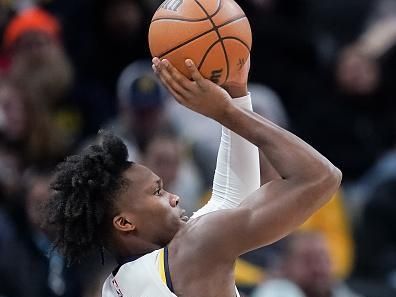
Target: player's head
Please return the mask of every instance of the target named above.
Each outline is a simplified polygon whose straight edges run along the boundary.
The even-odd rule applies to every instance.
[[[167,245],[179,229],[185,223],[182,219],[182,211],[178,206],[178,197],[165,191],[162,187],[160,178],[147,168],[128,161],[127,148],[121,140],[113,135],[106,133],[102,133],[102,143],[98,145],[92,145],[79,154],[68,158],[58,166],[55,179],[52,185],[54,193],[47,207],[48,225],[55,234],[55,244],[71,263],[93,250],[99,250],[103,247],[107,248],[117,256],[124,256],[126,250],[131,255],[146,252]]]

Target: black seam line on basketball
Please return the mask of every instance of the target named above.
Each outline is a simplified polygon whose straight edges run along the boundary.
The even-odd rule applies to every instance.
[[[220,42],[220,39],[219,39],[215,41],[206,51],[200,62],[198,66],[198,70],[200,70],[202,66],[202,65],[210,51],[214,46]]]
[[[200,70],[204,61],[205,60],[207,55],[208,55],[210,50],[218,43],[222,40],[232,39],[235,40],[239,41],[240,43],[246,47],[249,51],[249,53],[251,49],[249,47],[245,42],[238,38],[234,37],[223,37],[219,40],[218,40],[211,45],[207,50],[204,55],[198,67],[198,70]]]
[[[188,40],[169,50],[157,56],[161,59],[164,56],[170,53],[197,39],[215,30],[215,28],[212,28],[198,35],[193,38]],[[247,17],[245,15],[241,15],[237,17],[236,17],[233,19],[229,20],[226,22],[218,26],[218,28],[220,28],[227,25],[242,19]]]
[[[231,39],[239,41],[243,45],[249,50],[250,53],[251,49],[248,44],[247,44],[242,40],[236,37],[228,36],[230,37],[222,37],[222,41],[223,40]]]
[[[218,39],[221,40],[221,43],[225,57],[227,68],[226,78],[225,80],[226,82],[229,76],[229,61],[227,53],[225,47],[224,43],[221,39],[221,36],[218,28],[206,10],[203,6],[198,0],[194,0],[201,8],[204,12],[209,18],[209,19],[212,24],[215,31],[218,36]],[[220,7],[221,5],[221,0],[220,1]]]
[[[211,17],[215,16],[220,10],[221,6],[221,0],[218,0],[218,6],[215,12],[211,15],[204,18],[198,19],[188,19],[173,17],[175,18],[165,17],[161,17],[154,19],[151,20],[151,24],[152,23],[159,20],[180,20],[188,22],[198,22],[206,20],[208,20],[210,16]]]
[[[154,19],[151,22],[151,23],[163,20],[178,20],[188,22],[199,22],[203,21],[208,20],[208,18],[200,19],[186,19],[174,17],[173,18],[167,17],[162,17]]]

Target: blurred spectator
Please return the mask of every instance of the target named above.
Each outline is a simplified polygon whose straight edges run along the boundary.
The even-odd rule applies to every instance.
[[[4,47],[10,54],[11,64],[10,73],[23,84],[31,94],[35,94],[37,100],[41,100],[45,104],[52,107],[61,99],[63,99],[72,82],[72,67],[65,54],[60,43],[60,26],[58,22],[55,18],[39,8],[31,8],[23,11],[12,19],[6,29],[4,37]]]
[[[344,284],[337,281],[332,274],[331,262],[327,243],[325,239],[320,233],[312,232],[298,232],[285,239],[285,244],[284,251],[280,260],[278,274],[277,278],[265,282],[253,293],[252,297],[270,297],[274,296],[291,297],[354,297],[359,296],[354,293]]]
[[[172,131],[169,121],[165,114],[166,94],[162,86],[153,73],[150,60],[138,60],[124,69],[119,78],[117,85],[117,92],[119,107],[119,114],[115,121],[110,124],[111,128],[118,135],[122,137],[127,143],[130,159],[135,160],[139,160],[141,151],[145,148],[151,137],[160,132]]]
[[[300,228],[302,230],[320,232],[325,238],[327,242],[332,265],[332,274],[339,279],[346,279],[351,272],[354,262],[354,243],[351,224],[345,204],[345,199],[342,191],[338,191],[330,201],[307,220]]]
[[[22,216],[18,217],[20,231],[20,235],[7,243],[7,249],[3,250],[0,255],[0,282],[2,285],[0,288],[0,293],[7,297],[24,297],[79,296],[80,291],[79,286],[78,275],[74,274],[71,268],[66,268],[66,264],[61,256],[55,251],[51,252],[51,243],[46,234],[41,228],[41,215],[40,208],[49,196],[49,188],[50,176],[48,172],[31,171],[27,175],[25,180],[26,184],[26,191],[24,208],[26,216],[26,222]]]
[[[66,142],[74,141],[81,128],[81,120],[78,110],[70,100],[68,101],[73,85],[73,68],[67,56],[64,51],[61,40],[61,28],[57,19],[42,9],[35,7],[31,7],[20,12],[12,19],[5,30],[3,48],[7,53],[9,60],[9,76],[23,86],[25,91],[33,102],[41,108],[47,109],[51,114],[51,121],[61,129]]]
[[[352,47],[348,47],[341,52],[339,58],[336,71],[336,78],[339,85],[345,92],[352,94],[363,95],[372,94],[379,86],[381,78],[379,66],[375,60],[361,52],[358,48]]]
[[[146,1],[138,0],[119,0],[115,1],[103,0],[96,1],[92,0],[73,2],[66,0],[59,0],[55,1],[47,1],[44,6],[58,16],[63,26],[63,38],[67,52],[74,64],[75,74],[75,87],[73,91],[71,100],[79,107],[83,114],[84,126],[83,136],[95,134],[100,127],[116,115],[117,111],[116,88],[116,82],[121,71],[132,62],[140,58],[149,57],[148,46],[140,46],[147,43],[146,33],[148,32],[150,13],[145,10]]]
[[[371,13],[378,1],[358,0],[345,1],[335,0],[313,1],[309,0],[289,1],[280,0],[262,1],[250,0],[240,4],[245,7],[253,28],[253,34],[257,40],[252,50],[252,79],[261,82],[275,90],[280,96],[290,117],[291,127],[297,134],[308,141],[343,170],[345,181],[355,180],[363,171],[368,169],[379,156],[393,144],[391,140],[395,129],[388,125],[393,122],[395,106],[389,83],[394,75],[394,67],[386,67],[390,60],[377,59],[360,52],[355,47],[351,47],[364,31]],[[340,49],[348,46],[348,50],[339,53]]]
[[[394,64],[396,60],[396,51],[390,52],[378,57],[370,55],[360,47],[352,46],[341,51],[335,69],[334,77],[318,84],[317,90],[307,95],[310,99],[304,111],[298,118],[299,133],[343,170],[344,182],[352,182],[358,178],[374,164],[377,159],[394,145],[396,137],[396,103],[393,99],[395,92],[394,84],[392,80],[395,75],[395,68],[389,66]]]
[[[0,82],[0,141],[19,154],[19,158],[23,161],[22,165],[26,166],[32,163],[36,164],[42,162],[49,164],[57,161],[64,156],[66,148],[64,141],[55,126],[51,125],[50,116],[47,110],[37,102],[33,101],[30,97],[20,85],[9,79],[3,78]]]
[[[351,0],[347,1],[337,0],[325,0],[319,1],[309,0],[309,9],[307,13],[307,17],[310,21],[313,28],[313,37],[315,42],[315,46],[322,65],[330,65],[334,60],[339,50],[354,41],[364,30],[378,1],[366,0]]]

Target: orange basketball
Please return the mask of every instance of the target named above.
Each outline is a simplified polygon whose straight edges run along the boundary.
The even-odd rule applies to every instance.
[[[152,56],[162,59],[166,58],[180,71],[188,76],[188,71],[184,61],[188,58],[192,59],[202,74],[207,78],[220,85],[224,84],[232,74],[244,65],[249,55],[252,41],[251,31],[249,22],[241,8],[232,0],[165,0],[155,13],[151,22],[149,33],[149,45]]]

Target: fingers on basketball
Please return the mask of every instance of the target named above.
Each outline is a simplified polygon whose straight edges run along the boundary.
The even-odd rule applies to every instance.
[[[163,62],[166,68],[169,72],[173,80],[179,85],[186,91],[191,91],[191,81],[181,73],[180,73],[178,69],[171,64],[168,60],[164,59]]]
[[[193,80],[200,86],[202,86],[202,85],[204,78],[199,71],[192,60],[191,59],[187,59],[185,62],[186,65],[188,69]]]

